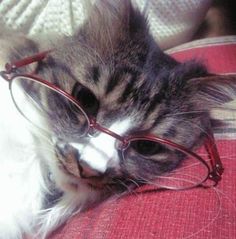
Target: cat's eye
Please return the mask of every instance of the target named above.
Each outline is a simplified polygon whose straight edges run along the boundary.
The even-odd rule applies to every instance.
[[[77,83],[76,83],[72,91],[72,96],[76,99],[86,112],[87,113],[90,115],[96,116],[99,108],[99,102],[95,96],[89,89],[84,87]]]
[[[164,149],[164,147],[160,144],[156,142],[152,141],[144,140],[136,140],[138,141],[133,141],[130,146],[138,153],[145,156],[151,156],[159,153],[163,151]]]

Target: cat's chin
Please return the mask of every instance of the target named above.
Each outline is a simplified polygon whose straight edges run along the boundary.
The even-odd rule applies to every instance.
[[[81,178],[79,174],[72,173],[71,169],[66,166],[62,161],[59,161],[57,166],[61,172],[61,176],[60,179],[64,181],[63,186],[64,190],[65,188],[68,190],[78,191],[78,189],[82,187],[86,187],[90,190],[102,191],[105,189],[106,185],[107,184],[103,181],[96,178]],[[63,176],[64,180],[62,178]]]

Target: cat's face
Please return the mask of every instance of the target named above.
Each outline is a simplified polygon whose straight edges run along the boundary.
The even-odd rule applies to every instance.
[[[210,124],[208,109],[209,99],[204,104],[200,99],[206,97],[208,92],[201,91],[201,84],[197,84],[191,79],[206,76],[207,72],[203,67],[193,62],[181,64],[162,53],[149,34],[146,21],[141,14],[132,7],[128,1],[119,1],[111,3],[102,0],[94,9],[89,20],[80,30],[77,35],[60,41],[59,46],[47,59],[47,67],[40,69],[39,74],[73,96],[78,101],[89,118],[95,118],[100,125],[121,136],[134,135],[153,135],[167,139],[191,149],[200,144]],[[53,117],[49,120],[57,161],[60,170],[72,178],[74,182],[82,180],[92,186],[100,189],[113,182],[126,183],[130,180],[151,180],[157,176],[178,166],[182,155],[165,147],[149,144],[131,144],[129,148],[132,152],[132,157],[124,159],[119,150],[119,141],[109,135],[97,130],[81,137],[80,131],[83,124],[78,119],[78,112],[72,107],[66,107],[62,104],[63,98],[46,94],[49,109],[53,112]]]
[[[78,100],[83,109],[89,117],[94,118],[101,125],[121,136],[140,134],[145,135],[153,135],[171,140],[188,148],[192,148],[196,144],[200,142],[202,133],[208,125],[208,118],[205,113],[193,114],[178,114],[182,112],[187,112],[196,110],[186,83],[192,76],[201,76],[206,74],[204,69],[191,63],[188,67],[182,66],[161,52],[149,34],[146,21],[140,13],[132,8],[130,4],[110,4],[106,3],[93,10],[90,19],[72,39],[66,39],[61,42],[62,46],[51,53],[47,60],[48,67],[42,75]],[[82,175],[94,186],[113,182],[117,179],[122,180],[137,179],[149,180],[177,166],[180,160],[181,155],[164,147],[150,144],[131,144],[132,157],[124,159],[118,149],[118,140],[104,133],[95,130],[87,135],[80,138],[80,128],[83,123],[78,122],[78,112],[71,107],[64,107],[62,103],[63,99],[52,95],[49,101],[49,106],[54,113],[50,123],[53,134],[54,145],[60,168],[66,173],[79,179]],[[106,11],[99,8],[104,7]]]

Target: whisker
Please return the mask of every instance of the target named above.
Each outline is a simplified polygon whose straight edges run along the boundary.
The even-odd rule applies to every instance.
[[[129,194],[136,195],[138,194],[134,191],[136,190],[132,190],[135,188],[131,188],[133,187],[124,183],[126,182],[123,182],[123,181],[119,179],[115,179],[114,183],[117,184],[117,183],[123,186],[123,187],[127,190],[122,193],[119,193],[120,196],[125,195],[128,193]],[[138,183],[135,183],[136,187],[137,186],[140,186],[136,184]],[[132,182],[134,185],[134,181],[133,179]],[[129,179],[127,180],[131,181],[131,179]]]
[[[194,178],[193,177],[197,179],[199,179],[201,178],[196,175],[191,174],[193,173],[190,174],[179,172],[178,173],[174,172],[175,173],[170,173],[166,176],[163,175],[157,176],[154,178],[155,180],[158,179],[174,179],[179,180],[183,179],[181,178],[174,177],[179,175],[181,176],[185,176],[190,177]],[[204,176],[206,176],[205,174]],[[175,176],[172,176],[173,175]]]
[[[185,166],[181,166],[177,168],[170,172],[169,171],[169,175],[171,173],[178,173],[176,172],[181,170],[182,172],[182,170],[191,168],[201,165],[201,167],[204,166],[202,167],[206,167],[203,163],[199,161],[200,162],[194,162],[196,163],[189,164]],[[208,160],[204,160],[207,162],[211,161],[210,160],[209,158]]]
[[[181,115],[194,114],[202,113],[206,111],[201,110],[197,110],[195,111],[191,111],[181,112],[170,114],[166,114],[165,116],[169,117]]]
[[[195,186],[200,185],[207,179],[208,174],[201,175],[203,176],[201,177],[200,175],[183,173],[178,173],[180,174],[171,175],[164,176],[164,175],[157,176],[151,180],[143,178],[144,177],[139,177],[139,182],[142,183],[155,186],[156,187],[160,188],[164,188],[173,190],[177,190],[190,188]]]
[[[129,181],[137,187],[141,186],[138,184],[139,183],[134,180],[130,178],[127,178],[125,179]]]
[[[216,190],[217,192],[225,197],[231,205],[236,212],[236,207],[235,203],[228,195],[218,188],[214,188],[215,192]]]
[[[105,186],[105,190],[106,188],[109,192],[113,193],[114,191],[110,185],[106,184]]]
[[[181,119],[181,120],[178,118],[174,118],[177,120],[179,121],[177,122],[184,122],[188,124],[196,127],[201,130],[201,132],[205,133],[206,135],[207,136],[212,137],[208,134],[210,133],[204,129],[197,124],[189,121],[187,120]]]
[[[222,200],[221,200],[219,192],[216,191],[215,188],[212,188],[216,194],[218,201],[218,209],[215,216],[214,215],[214,219],[213,217],[212,220],[197,231],[188,236],[184,237],[182,238],[184,239],[195,238],[196,234],[197,235],[203,231],[215,222],[220,215],[220,213],[222,209]]]
[[[223,106],[215,106],[214,109],[219,109],[223,111],[232,111],[232,112],[236,111],[236,108],[229,107],[225,107],[225,104],[223,108]]]
[[[200,179],[202,178],[197,178],[196,176],[196,180],[200,180],[200,181],[194,181],[189,179],[184,178],[172,177],[162,177],[164,176],[156,178],[156,180],[161,179],[166,179],[170,180],[174,182],[174,181],[177,182],[196,184],[201,183],[199,182],[201,181]],[[186,174],[184,175],[180,175],[183,176],[193,176],[191,175]],[[158,183],[155,184],[158,185]]]
[[[228,156],[230,155],[225,156],[221,156],[221,159],[227,159],[232,160],[236,160],[236,154],[234,155],[232,155]]]
[[[140,176],[135,179],[138,180],[140,183],[145,184],[153,185],[154,182],[150,180]]]
[[[130,187],[129,189],[128,185],[125,184],[122,180],[116,179],[116,182],[120,184],[121,185],[130,192]]]

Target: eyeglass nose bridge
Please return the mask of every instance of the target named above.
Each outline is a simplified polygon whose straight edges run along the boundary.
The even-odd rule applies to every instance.
[[[102,126],[98,123],[97,124],[96,119],[92,118],[94,119],[90,119],[90,127],[88,132],[88,136],[93,137],[94,131],[95,130],[99,131],[100,132],[104,133],[114,138],[120,142],[118,149],[122,150],[127,148],[129,144],[129,140],[127,138],[120,135]]]

